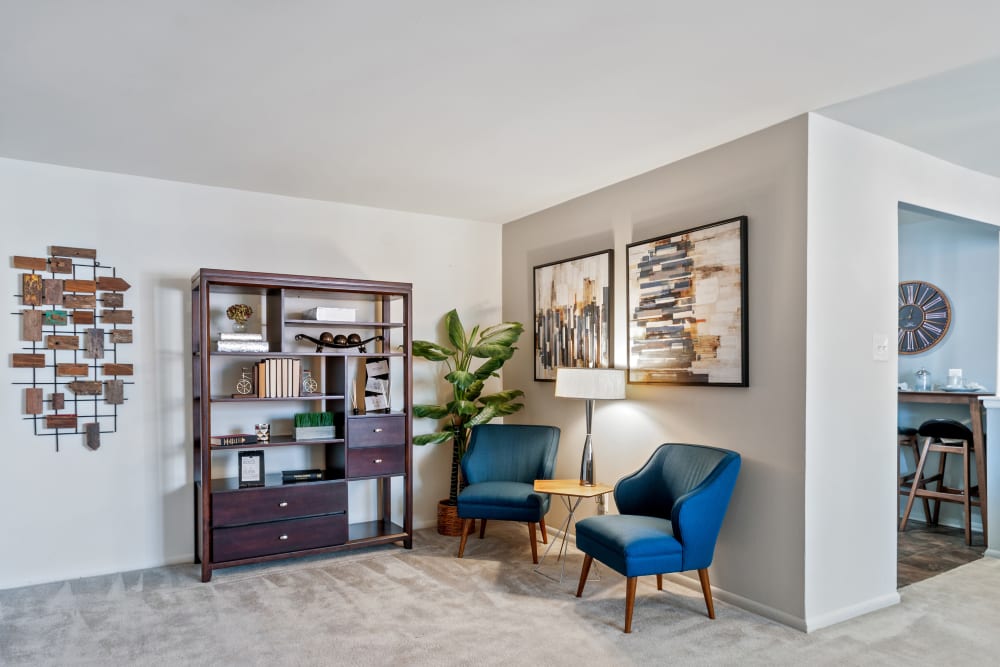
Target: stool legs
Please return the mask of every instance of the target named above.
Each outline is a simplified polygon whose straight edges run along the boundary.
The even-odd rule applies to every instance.
[[[900,434],[898,437],[898,446],[908,448],[912,451],[914,466],[916,466],[920,457],[920,449],[918,440],[915,435],[906,435]],[[897,459],[897,472],[899,492],[900,495],[908,495],[910,486],[915,483],[916,476],[915,473],[904,474],[901,472],[898,457]],[[928,523],[932,523],[934,520],[931,515],[930,502],[926,497],[921,497],[925,519]],[[935,511],[939,508],[939,501],[935,506]]]

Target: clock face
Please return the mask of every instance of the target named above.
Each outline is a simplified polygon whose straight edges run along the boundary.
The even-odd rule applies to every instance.
[[[898,324],[898,350],[900,354],[909,355],[927,351],[942,340],[950,325],[951,313],[950,303],[941,290],[932,284],[921,281],[908,281],[899,283],[898,294],[899,315]]]

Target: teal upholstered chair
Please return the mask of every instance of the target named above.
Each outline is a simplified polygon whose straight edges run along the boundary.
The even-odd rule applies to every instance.
[[[638,576],[656,574],[658,590],[662,590],[663,573],[698,570],[709,618],[715,617],[707,567],[712,563],[715,545],[741,463],[740,454],[727,450],[690,444],[662,444],[640,470],[620,480],[615,486],[614,496],[620,514],[589,517],[578,522],[576,529],[576,544],[585,556],[576,597],[582,594],[594,558],[627,577],[625,632],[630,632]]]
[[[535,523],[541,524],[543,539],[547,541],[543,519],[549,508],[550,500],[549,494],[537,493],[532,489],[535,479],[552,479],[560,433],[560,428],[550,426],[487,424],[473,427],[467,451],[461,462],[463,477],[467,484],[458,497],[458,516],[463,519],[463,529],[458,554],[459,559],[463,556],[469,532],[475,519],[480,519],[480,538],[484,537],[487,520],[494,519],[524,522],[528,523],[533,563],[538,563]]]

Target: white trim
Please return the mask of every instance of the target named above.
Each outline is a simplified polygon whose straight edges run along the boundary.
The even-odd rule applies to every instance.
[[[736,594],[712,586],[713,599],[717,599],[750,612],[788,626],[803,632],[809,631],[805,620],[769,606],[757,602]],[[664,574],[664,577],[674,582],[701,593],[702,589],[699,581],[681,573]]]

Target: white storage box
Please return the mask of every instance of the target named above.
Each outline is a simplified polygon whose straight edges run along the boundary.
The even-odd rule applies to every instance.
[[[352,308],[324,307],[316,307],[306,310],[303,314],[303,319],[308,319],[324,321],[345,322],[352,322],[356,321],[356,310]]]

